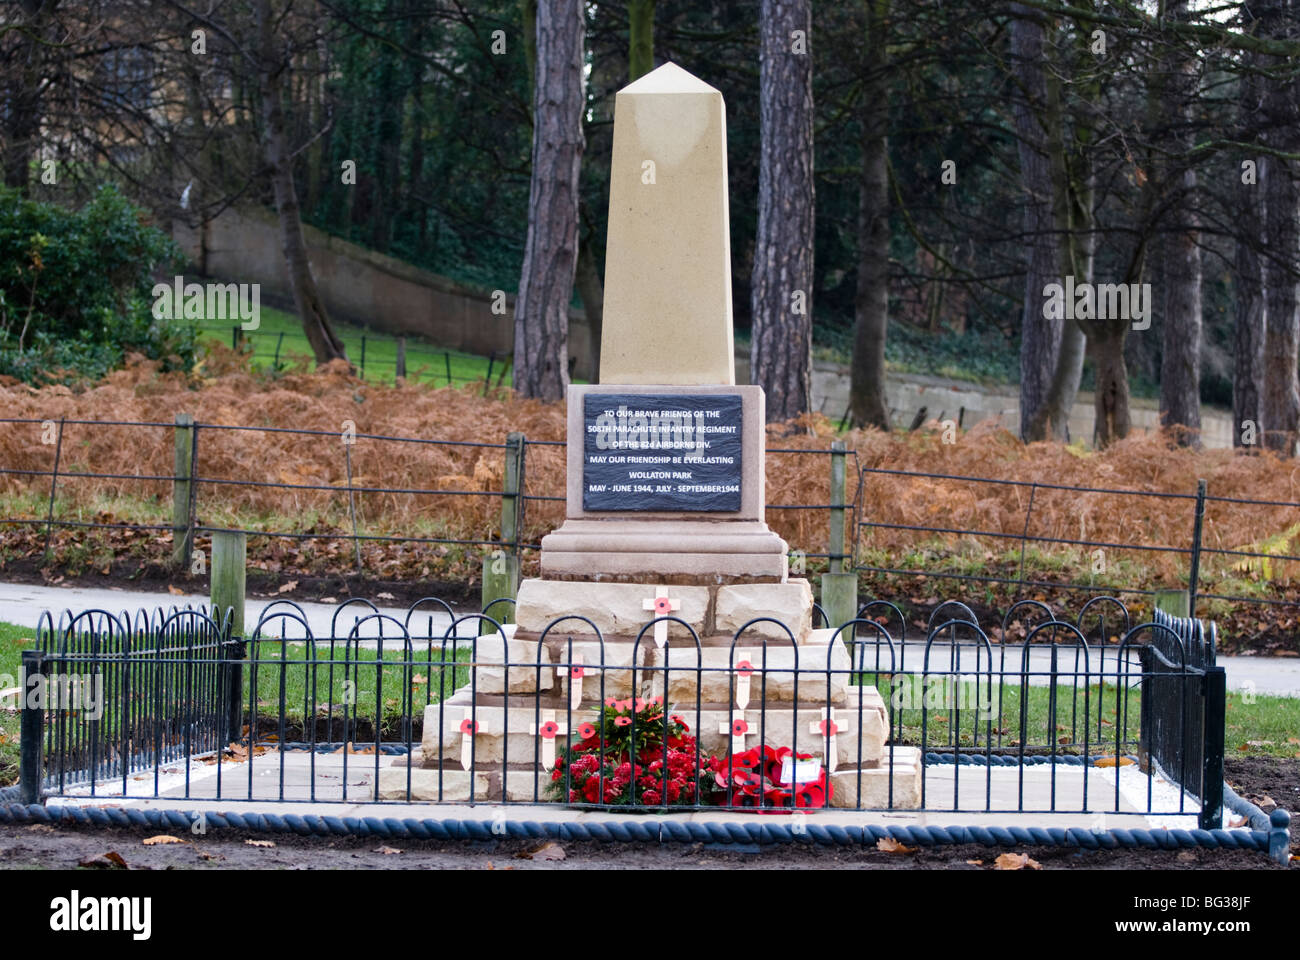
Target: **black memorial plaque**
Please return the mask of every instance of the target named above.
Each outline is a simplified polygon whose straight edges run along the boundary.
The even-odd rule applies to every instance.
[[[741,505],[743,400],[737,394],[588,394],[584,398],[583,510],[591,511],[738,511]]]

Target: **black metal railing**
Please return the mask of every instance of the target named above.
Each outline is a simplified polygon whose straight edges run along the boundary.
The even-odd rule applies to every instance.
[[[532,631],[498,622],[509,601],[491,612],[463,614],[430,597],[395,615],[359,599],[335,611],[327,630],[313,631],[310,617],[292,601],[276,601],[243,638],[200,610],[113,617],[101,611],[43,619],[36,656],[48,684],[97,677],[104,693],[98,717],[76,702],[24,708],[24,726],[42,731],[44,758],[24,759],[24,782],[64,796],[136,796],[199,800],[493,803],[557,802],[585,808],[641,807],[658,812],[741,807],[947,810],[956,812],[1129,813],[1196,816],[1201,826],[1218,826],[1221,809],[1224,685],[1214,659],[1214,626],[1167,617],[1135,626],[1114,598],[1084,610],[1075,624],[1059,620],[1045,604],[1025,643],[994,643],[962,603],[945,603],[914,641],[887,601],[869,601],[849,624],[798,637],[783,623],[761,616],[724,635],[701,636],[679,616],[657,617],[632,636],[607,636],[587,617],[561,617]],[[1084,627],[1102,608],[1124,627],[1118,644],[1091,642]]]

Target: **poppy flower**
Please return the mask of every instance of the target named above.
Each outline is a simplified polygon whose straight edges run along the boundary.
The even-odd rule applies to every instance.
[[[540,736],[545,739],[554,739],[559,731],[559,725],[553,721],[549,721],[542,724],[538,731]]]
[[[616,698],[610,697],[604,701],[606,707],[614,709],[618,709],[618,702],[619,702]]]
[[[574,679],[582,679],[585,674],[584,668],[581,666],[572,666],[570,669],[570,676]]]
[[[661,616],[671,613],[672,608],[670,598],[664,597],[659,597],[655,599],[654,608],[656,614]]]
[[[640,712],[645,708],[645,701],[641,698],[635,698],[635,711]]]
[[[751,662],[747,660],[741,660],[736,666],[736,671],[740,677],[748,677],[752,675],[754,671],[754,668]]]
[[[749,724],[742,718],[736,718],[731,725],[731,732],[733,736],[743,736],[749,731]]]
[[[828,737],[833,736],[838,732],[838,725],[831,719],[827,718],[822,720],[819,727],[824,736]]]
[[[468,718],[463,720],[459,727],[460,734],[475,735],[478,731],[478,726],[477,722]]]
[[[580,724],[577,731],[580,738],[584,740],[592,739],[597,736],[597,729],[591,723],[585,722]]]
[[[675,714],[670,717],[671,722],[680,726],[683,732],[689,731],[689,727],[681,716]]]
[[[622,716],[614,718],[614,724],[619,727],[631,726],[632,721],[630,717]]]

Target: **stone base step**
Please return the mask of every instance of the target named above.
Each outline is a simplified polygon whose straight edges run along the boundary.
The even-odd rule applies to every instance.
[[[921,802],[922,757],[918,747],[899,747],[886,752],[876,765],[857,768],[839,768],[832,776],[832,806],[838,808],[883,809],[919,809]]]

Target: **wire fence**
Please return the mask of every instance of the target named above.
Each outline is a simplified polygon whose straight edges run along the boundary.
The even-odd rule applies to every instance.
[[[1017,490],[1024,498],[1023,520],[1016,529],[908,522],[901,515],[900,498],[858,496],[869,507],[856,526],[854,569],[864,573],[1015,587],[1017,591],[1044,589],[1093,594],[1102,586],[1112,592],[1155,599],[1173,592],[1186,594],[1178,603],[1185,615],[1194,617],[1199,607],[1210,600],[1275,607],[1300,607],[1300,597],[1284,595],[1291,580],[1266,573],[1300,561],[1284,540],[1274,549],[1229,548],[1205,542],[1207,512],[1222,504],[1226,508],[1281,508],[1283,527],[1300,520],[1300,501],[1211,496],[1206,480],[1197,480],[1187,492],[1124,489],[1098,486],[1074,486],[1033,481],[902,470],[864,465],[859,476],[864,484],[879,476],[924,491],[924,495],[938,500],[937,490],[961,490],[977,502],[989,496],[980,489]],[[1149,518],[1133,540],[1095,539],[1037,530],[1035,507],[1046,493],[1076,505],[1088,497],[1099,498],[1106,509],[1127,513],[1118,502],[1151,504],[1144,512]],[[864,554],[884,543],[889,560],[909,555],[905,546],[923,542],[934,537],[950,543],[972,537],[982,545],[994,543],[1019,552],[1014,572],[970,572],[926,556],[931,562],[913,566],[871,562]],[[1084,582],[1061,577],[1044,578],[1027,563],[1028,550],[1045,547],[1064,548],[1084,562],[1072,565],[1099,574]],[[1122,558],[1131,554],[1157,556],[1171,575],[1165,586],[1155,583],[1123,583],[1105,575],[1106,568],[1122,568]],[[1261,589],[1250,593],[1205,589],[1207,566],[1217,558],[1229,558],[1236,567],[1219,563],[1213,573],[1221,580],[1224,573],[1241,573],[1252,561],[1264,575],[1253,582],[1283,595],[1266,596]],[[1246,583],[1249,578],[1238,576],[1228,582]]]
[[[360,379],[365,380],[367,369],[380,372],[381,379],[405,378],[409,369],[423,382],[453,386],[481,382],[485,391],[507,385],[513,361],[513,354],[498,355],[494,350],[487,356],[485,373],[481,376],[453,372],[453,362],[457,367],[469,363],[477,366],[486,359],[478,355],[438,349],[416,342],[408,350],[404,338],[383,337],[375,338],[362,334],[354,341],[340,339],[356,367]],[[230,327],[230,345],[232,350],[241,351],[251,360],[279,369],[293,357],[312,358],[310,342],[304,334],[285,331],[246,331],[239,324]],[[197,335],[217,337],[224,335],[224,328],[196,327]],[[387,348],[392,344],[398,354],[391,359],[375,355],[373,347]]]
[[[0,485],[43,507],[0,518],[0,529],[43,533],[42,559],[49,560],[56,529],[138,531],[172,539],[172,564],[186,569],[197,539],[228,530],[267,540],[336,542],[350,550],[357,573],[367,572],[361,544],[451,547],[533,557],[541,537],[562,515],[564,442],[510,434],[504,442],[439,439],[289,427],[198,423],[182,414],[172,421],[0,418],[0,431],[24,431],[22,442],[47,448],[46,466],[0,464]],[[853,449],[768,447],[773,471],[804,469],[814,463],[826,486],[796,488],[793,495],[766,504],[769,520],[791,543],[793,575],[811,574],[810,560],[870,578],[913,577],[1005,588],[1018,598],[1042,589],[1080,594],[1099,591],[1155,600],[1171,590],[1185,595],[1173,611],[1191,617],[1211,602],[1294,610],[1300,602],[1283,570],[1300,559],[1287,540],[1266,549],[1226,544],[1206,538],[1207,524],[1231,511],[1267,509],[1276,524],[1300,523],[1300,501],[1214,496],[1202,480],[1184,492],[1087,486],[895,469],[864,464]],[[1086,501],[1102,512],[1135,503],[1149,504],[1129,538],[1071,536],[1043,517],[1048,500],[1057,514]],[[93,440],[106,428],[124,428],[129,446],[156,468],[137,472],[95,468]],[[158,507],[148,519],[87,515],[88,490],[116,496],[143,489]],[[943,509],[936,491],[959,491],[977,505],[971,522],[917,522],[908,505],[928,501],[930,514]],[[1051,549],[1085,560],[1071,568],[1089,570],[1089,559],[1118,572],[1074,579],[1047,568],[1038,554]],[[419,458],[434,454],[454,482],[385,483],[367,479],[376,462],[414,479],[440,474]],[[306,443],[338,476],[294,475],[288,443]],[[1015,554],[1010,564],[953,562],[969,542]],[[1155,557],[1167,575],[1163,584],[1147,574],[1126,577],[1123,556]],[[311,524],[214,522],[213,517],[243,518],[249,512],[283,518],[316,510]],[[1022,504],[1020,516],[978,507],[1008,491]],[[234,447],[257,467],[218,469],[214,464],[235,463]],[[360,472],[353,452],[362,440],[367,444],[368,467]],[[477,466],[505,459],[508,468],[478,476]],[[174,447],[173,470],[158,469],[165,448]],[[457,522],[429,523],[441,510]],[[357,509],[363,497],[371,511],[367,518]]]

